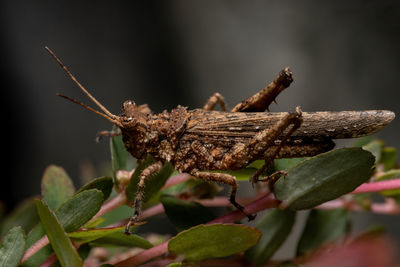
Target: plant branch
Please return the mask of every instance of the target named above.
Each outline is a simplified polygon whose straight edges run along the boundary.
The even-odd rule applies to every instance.
[[[48,235],[45,235],[35,243],[28,249],[25,252],[21,260],[21,263],[23,263],[41,249],[45,246],[49,244],[49,240],[47,236]]]
[[[396,179],[394,179],[376,182],[369,183],[365,183],[361,185],[352,192],[352,194],[358,194],[374,192],[378,192],[386,190],[396,189],[400,189],[400,178]]]
[[[110,200],[101,206],[100,210],[98,211],[96,215],[95,214],[91,220],[92,221],[113,210],[125,204],[127,200],[125,192],[119,193],[116,197]]]
[[[366,208],[361,206],[357,203],[352,200],[345,199],[343,198],[339,198],[341,199],[337,199],[330,201],[326,202],[316,207],[318,209],[328,209],[345,208],[348,210],[353,211],[357,211],[366,210]],[[400,214],[400,209],[397,204],[395,200],[391,198],[385,198],[385,202],[383,203],[372,203],[368,210],[374,213],[395,215]]]

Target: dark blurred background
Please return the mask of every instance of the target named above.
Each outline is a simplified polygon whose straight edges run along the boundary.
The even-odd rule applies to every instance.
[[[118,114],[123,100],[131,99],[139,104],[148,103],[156,113],[180,104],[192,108],[201,107],[209,96],[215,92],[220,92],[231,107],[241,100],[253,94],[270,82],[283,67],[290,66],[296,81],[277,98],[278,105],[272,105],[272,111],[286,111],[300,105],[304,111],[337,110],[388,109],[400,114],[398,76],[400,68],[400,1],[197,1],[125,1],[18,1],[4,0],[0,2],[1,36],[1,68],[3,139],[3,167],[0,198],[9,210],[22,199],[40,193],[41,174],[47,165],[56,164],[64,167],[77,184],[88,168],[98,170],[110,161],[108,141],[95,142],[96,133],[111,127],[109,122],[54,95],[58,92],[89,102],[42,47],[50,46],[88,90],[112,112]],[[400,148],[399,130],[400,120],[396,120],[378,134],[388,145]],[[376,216],[378,221],[393,221],[392,217]]]

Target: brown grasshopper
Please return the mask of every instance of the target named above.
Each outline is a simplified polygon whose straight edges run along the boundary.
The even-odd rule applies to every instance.
[[[281,172],[263,178],[259,178],[275,158],[285,158],[313,156],[332,149],[334,145],[333,139],[360,137],[374,133],[392,121],[395,116],[393,112],[384,110],[327,112],[302,112],[299,106],[294,112],[273,113],[268,111],[269,105],[274,102],[279,93],[290,85],[293,79],[290,69],[286,68],[266,87],[259,92],[240,103],[227,113],[222,96],[217,93],[210,97],[202,109],[189,110],[185,107],[179,106],[169,112],[165,111],[159,114],[153,114],[147,105],[137,105],[131,100],[125,101],[122,106],[122,114],[118,116],[111,113],[84,88],[48,47],[45,48],[61,66],[68,75],[93,102],[99,107],[101,111],[96,110],[74,99],[59,95],[96,113],[119,127],[127,151],[140,161],[150,153],[156,161],[141,172],[134,205],[134,211],[126,227],[126,233],[130,234],[130,228],[139,218],[146,179],[160,170],[165,162],[171,162],[176,171],[188,173],[196,178],[226,184],[232,187],[230,202],[251,220],[256,216],[247,213],[242,205],[236,202],[237,182],[234,176],[224,173],[210,172],[214,170],[233,170],[243,168],[255,160],[263,159],[266,163],[249,178],[251,183],[274,180]],[[212,111],[218,102],[224,111]]]

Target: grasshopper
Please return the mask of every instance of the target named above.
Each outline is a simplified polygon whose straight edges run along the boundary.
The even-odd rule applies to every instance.
[[[232,188],[229,199],[233,206],[245,214],[252,221],[256,215],[249,214],[236,200],[238,185],[235,177],[229,174],[214,172],[220,170],[232,170],[244,168],[252,162],[261,159],[266,163],[250,177],[250,182],[254,184],[260,181],[271,182],[283,172],[278,172],[266,177],[261,177],[265,171],[276,158],[285,158],[313,156],[331,150],[334,146],[333,139],[360,137],[374,133],[392,121],[395,116],[393,112],[384,110],[325,112],[302,112],[299,106],[294,112],[269,112],[269,106],[279,94],[293,82],[293,75],[289,68],[284,68],[271,83],[259,92],[233,107],[230,111],[226,111],[223,97],[217,93],[210,97],[202,109],[189,110],[185,107],[179,106],[174,109],[157,114],[153,114],[147,105],[138,105],[129,99],[123,103],[121,116],[112,114],[84,88],[55,54],[46,47],[51,56],[57,61],[67,74],[100,110],[94,109],[81,102],[63,95],[59,95],[103,117],[118,127],[127,151],[140,162],[150,153],[156,161],[141,172],[136,197],[133,204],[134,212],[126,226],[126,233],[130,234],[130,226],[137,222],[140,215],[146,180],[161,169],[165,162],[171,162],[177,171],[187,173],[196,178],[228,185]],[[218,103],[223,111],[215,111],[214,108]]]

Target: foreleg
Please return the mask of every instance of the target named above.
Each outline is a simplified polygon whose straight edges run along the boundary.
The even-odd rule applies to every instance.
[[[96,136],[96,142],[99,142],[102,138],[104,136],[110,137],[114,137],[122,134],[121,130],[118,128],[117,130],[113,131],[105,131],[107,130],[99,132]]]
[[[219,103],[223,111],[226,111],[225,103],[223,98],[219,93],[215,93],[208,99],[206,103],[203,107],[204,110],[213,110],[217,103]]]
[[[232,188],[229,200],[232,205],[233,205],[240,211],[247,216],[249,221],[253,220],[255,219],[255,215],[248,214],[245,210],[243,206],[236,202],[236,196],[238,185],[235,177],[231,175],[223,173],[202,172],[198,171],[192,171],[190,174],[195,177],[206,181],[210,181],[214,182],[223,183],[228,185]]]
[[[146,180],[154,174],[161,170],[161,169],[163,165],[161,162],[157,162],[145,168],[142,172],[141,171],[139,182],[137,188],[136,196],[134,202],[134,212],[126,226],[125,231],[125,232],[128,236],[130,233],[130,226],[134,224],[137,220],[139,217],[141,213],[142,199],[143,201],[144,192]]]

